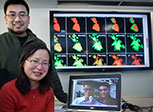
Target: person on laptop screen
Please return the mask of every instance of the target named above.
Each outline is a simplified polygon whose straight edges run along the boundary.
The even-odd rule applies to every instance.
[[[72,105],[79,105],[77,104],[86,105],[100,105],[102,104],[98,102],[93,96],[93,94],[94,90],[92,81],[80,81],[82,82],[78,82],[78,84],[82,84],[83,88],[83,95],[84,96],[75,98],[73,102],[72,101]]]
[[[104,103],[108,105],[116,105],[116,100],[110,96],[110,87],[109,83],[105,82],[101,82],[103,83],[100,83],[99,88],[99,92],[100,96],[99,101],[100,102]]]

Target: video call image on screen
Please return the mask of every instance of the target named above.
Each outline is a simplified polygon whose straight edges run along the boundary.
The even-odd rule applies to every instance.
[[[105,77],[101,76],[96,77],[94,76],[91,77],[85,76],[80,77],[76,78],[72,78],[71,81],[69,89],[69,98],[68,102],[69,106],[80,108],[90,109],[90,106],[99,109],[107,109],[105,110],[109,109],[116,110],[120,108],[121,100],[121,85],[120,87],[121,82],[119,78],[120,77],[114,77],[118,75],[118,74],[111,77],[110,77],[106,75]]]
[[[112,14],[106,13],[84,13],[70,12],[72,13],[64,12],[50,12],[51,20],[51,26],[53,30],[51,33],[51,48],[54,53],[54,60],[56,68],[85,68],[100,67],[104,68],[121,67],[125,68],[128,67],[150,67],[149,46],[149,39],[148,18],[149,18],[147,14],[135,14],[129,13],[125,14],[119,13],[121,14],[110,13]]]
[[[96,79],[90,80],[92,79],[86,80],[87,79],[83,80],[84,79],[80,80],[75,80],[73,81],[74,89],[73,87],[74,93],[73,91],[72,105],[88,105],[105,106],[116,106],[116,103],[118,102],[115,101],[116,97],[116,84],[118,80],[119,79],[109,79],[105,78],[107,79]],[[85,98],[85,93],[90,95],[89,96],[86,100],[88,101],[84,101]],[[106,96],[106,92],[108,96],[105,100],[106,100],[106,102],[102,100],[101,99]],[[83,101],[81,101],[82,99]],[[94,101],[95,99],[95,103]],[[94,87],[91,87],[92,86]]]

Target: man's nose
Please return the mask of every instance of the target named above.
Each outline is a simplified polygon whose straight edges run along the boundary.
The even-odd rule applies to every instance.
[[[21,20],[20,16],[18,15],[17,14],[14,20],[19,21],[17,20]]]

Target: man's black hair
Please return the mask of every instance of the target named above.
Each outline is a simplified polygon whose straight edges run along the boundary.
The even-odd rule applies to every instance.
[[[8,6],[11,5],[24,5],[26,8],[29,16],[29,7],[27,3],[23,0],[7,0],[4,5],[4,12],[6,16],[6,11]]]
[[[99,88],[101,86],[105,86],[109,88],[110,88],[110,84],[106,82],[103,82],[99,84]]]

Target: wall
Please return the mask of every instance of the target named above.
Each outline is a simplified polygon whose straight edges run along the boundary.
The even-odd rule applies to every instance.
[[[126,95],[142,96],[146,97],[151,96],[153,95],[153,86],[152,88],[153,82],[153,70],[148,70],[146,71],[127,71],[121,72],[122,74],[122,92],[123,96]],[[50,48],[50,44],[49,21],[49,9],[50,11],[52,7],[50,8],[37,8],[33,7],[35,8],[31,8],[31,12],[30,17],[31,15],[31,20],[29,28],[32,29],[33,32],[37,34],[38,38],[39,37],[47,43],[49,49]],[[89,74],[90,76],[90,73],[78,72],[62,72],[58,73],[62,83],[65,92],[66,91],[67,93],[68,89],[68,83],[69,75],[78,74]],[[7,30],[7,27],[4,20],[4,15],[3,10],[4,9],[0,8],[0,34]],[[111,7],[105,8],[100,7],[96,7],[92,6],[92,8],[88,6],[87,7],[81,6],[83,7],[79,7],[79,11],[80,10],[86,9],[89,10],[97,10],[97,9],[102,11],[107,9],[108,10],[116,10]],[[67,9],[74,10],[75,8],[78,9],[77,7],[64,7],[60,6],[60,9],[65,10]],[[146,10],[141,8],[135,9],[134,7],[134,11],[135,10],[139,10],[137,11]],[[132,8],[127,8],[127,9],[128,10],[133,10]],[[58,7],[57,7],[53,9],[59,9]],[[153,11],[152,9],[149,9],[149,11]],[[123,10],[123,9],[117,9],[118,10]],[[125,9],[126,11],[126,8],[124,8],[124,11]],[[146,9],[148,10],[147,7]]]

